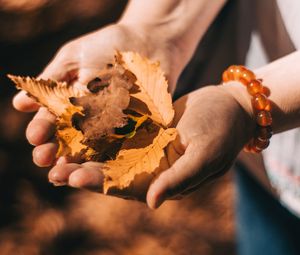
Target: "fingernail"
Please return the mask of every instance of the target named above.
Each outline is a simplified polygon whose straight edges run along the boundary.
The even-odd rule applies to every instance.
[[[53,184],[55,186],[64,186],[68,184],[65,182],[54,180],[49,180],[49,182]]]
[[[49,182],[53,184],[55,186],[63,186],[67,184],[67,182],[63,180],[61,180],[62,178],[58,172],[56,171],[50,171],[49,176]]]

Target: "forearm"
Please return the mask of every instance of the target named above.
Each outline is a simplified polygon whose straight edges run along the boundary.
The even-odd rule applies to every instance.
[[[298,127],[300,126],[300,50],[293,53],[266,65],[254,71],[257,79],[262,79],[262,83],[270,90],[269,98],[271,102],[271,113],[273,121],[272,126],[273,132],[277,133]],[[231,82],[223,87],[228,91],[240,104],[245,111],[250,117],[251,121],[255,124],[253,109],[251,102],[251,96],[242,84],[235,82]],[[250,136],[255,126],[249,124],[250,127],[248,131]]]
[[[263,83],[271,90],[270,99],[274,104],[272,108],[273,124],[272,124],[274,132],[276,133],[298,127],[300,126],[300,50],[287,56],[269,64],[255,71],[257,77],[261,77],[263,79]]]
[[[137,29],[141,28],[148,31],[149,35],[149,40],[153,40],[158,47],[165,47],[161,44],[168,44],[173,53],[177,55],[177,65],[182,69],[183,69],[192,56],[199,41],[215,17],[226,1],[227,0],[216,0],[212,1],[206,0],[151,0],[131,0],[124,14],[119,23],[124,24],[129,24]]]
[[[263,79],[263,84],[270,89],[270,94],[269,98],[272,102],[272,107],[271,112],[273,120],[272,127],[275,134],[290,129],[300,127],[300,50],[285,57],[264,66],[254,71],[257,78]],[[252,105],[251,104],[251,97],[242,84],[235,83],[231,83],[223,87],[234,96],[248,115],[250,116],[248,124],[245,125],[249,127],[246,131],[248,137],[253,136],[254,132],[255,123]],[[240,154],[240,159],[250,172],[270,191],[274,194],[276,194],[270,184],[267,176],[264,170],[264,165],[260,155],[255,155],[247,153]]]

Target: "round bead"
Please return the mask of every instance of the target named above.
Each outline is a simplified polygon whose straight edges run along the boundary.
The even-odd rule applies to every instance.
[[[234,80],[240,80],[240,78],[244,70],[242,66],[234,66]]]
[[[243,150],[246,152],[251,152],[252,151],[253,143],[253,139],[251,139],[251,141],[247,144],[244,146]]]
[[[272,108],[271,103],[268,99],[267,102],[267,103],[264,109],[265,111],[269,111],[270,112]]]
[[[229,81],[234,80],[235,79],[235,75],[234,75],[236,68],[233,64],[232,66],[230,66],[227,70],[227,76]]]
[[[252,147],[251,150],[252,153],[258,153],[262,152],[263,149],[261,149],[257,147]]]
[[[255,79],[253,80],[248,84],[247,89],[248,93],[253,96],[258,93],[262,93],[263,91],[263,87],[260,81]]]
[[[268,126],[264,127],[259,127],[257,131],[257,137],[262,140],[266,140],[271,138],[273,134],[273,132],[271,126]]]
[[[252,103],[254,108],[257,110],[266,110],[270,111],[271,108],[270,103],[270,102],[264,94],[261,94],[257,93],[259,94],[254,95],[252,99]]]
[[[225,70],[222,75],[222,81],[224,82],[228,82],[229,81],[228,72],[229,71]]]
[[[263,110],[258,112],[256,120],[258,125],[266,127],[264,126],[270,126],[272,123],[272,119],[271,115],[269,111],[265,111]]]
[[[263,150],[267,148],[268,147],[270,143],[269,139],[265,139],[265,140],[263,139],[258,138],[254,139],[254,144],[255,148],[260,149],[258,150]]]
[[[271,112],[271,103],[267,98],[270,94],[270,90],[262,85],[262,79],[255,79],[255,74],[251,71],[245,68],[244,66],[232,65],[227,70],[223,72],[222,77],[223,82],[232,81],[238,81],[247,86],[247,90],[249,94],[253,97],[252,100],[253,107],[257,115],[256,114],[257,129],[255,134],[255,138],[252,138],[246,146],[245,144],[244,150],[248,152],[256,153],[260,153],[263,149],[267,148],[270,142],[269,140],[272,136],[272,130],[271,126],[272,122]]]
[[[262,93],[268,97],[269,95],[270,97],[270,92],[269,88],[268,88],[264,86],[263,85]]]
[[[242,75],[241,79],[242,78],[248,82],[249,83],[250,81],[255,79],[255,75],[252,71],[245,69],[242,74]]]
[[[243,85],[247,86],[249,82],[241,76],[239,79],[239,83],[240,81]]]

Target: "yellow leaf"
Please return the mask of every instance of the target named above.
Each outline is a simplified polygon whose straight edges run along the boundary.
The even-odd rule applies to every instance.
[[[168,84],[158,62],[154,63],[136,53],[130,52],[117,52],[114,64],[108,66],[99,72],[98,77],[87,84],[87,89],[79,89],[70,84],[46,80],[40,80],[32,78],[9,75],[10,79],[14,81],[18,88],[22,89],[57,116],[56,127],[56,135],[59,145],[57,156],[65,156],[74,161],[84,161],[93,160],[104,163],[103,171],[105,176],[103,187],[104,193],[122,196],[132,196],[144,200],[146,191],[153,177],[170,166],[165,155],[165,147],[176,138],[177,133],[175,128],[169,128],[174,116],[171,96],[168,92]]]
[[[80,143],[84,138],[81,132],[78,131],[71,127],[65,127],[65,128],[57,130],[56,136],[58,140],[59,144],[59,148],[57,153],[57,157],[64,156],[70,156],[73,158],[77,158],[81,156],[82,152],[86,150],[87,148],[88,147]]]
[[[59,145],[57,157],[64,156],[72,157],[75,160],[86,159],[88,155],[93,153],[93,150],[81,143],[84,138],[83,133],[73,128],[71,119],[74,113],[82,114],[83,107],[71,105],[69,98],[74,97],[80,97],[86,95],[86,91],[77,89],[77,88],[64,82],[56,82],[52,80],[35,79],[35,78],[7,75],[17,86],[17,88],[25,90],[29,95],[42,105],[46,107],[51,112],[57,116],[57,130],[56,135]]]
[[[88,147],[88,146],[83,144],[84,136],[81,131],[77,130],[72,127],[71,118],[72,115],[68,114],[64,114],[57,118],[56,129],[56,136],[59,146],[58,150],[56,154],[57,158],[63,156],[71,157],[72,159],[77,161],[86,160],[92,156],[95,153],[93,149]]]
[[[172,105],[172,100],[171,96],[168,92],[168,86],[167,81],[162,70],[161,70],[159,62],[153,63],[148,59],[139,55],[139,54],[131,52],[118,52],[116,58],[120,65],[131,72],[135,75],[137,79],[135,84],[138,86],[138,91],[131,93],[131,97],[135,98],[141,101],[146,104],[150,113],[149,116],[153,121],[166,127],[170,125],[173,119],[174,115],[174,111]],[[139,112],[140,109],[132,109]],[[142,112],[140,113],[145,114],[147,112]]]
[[[138,145],[128,146],[134,148],[126,148],[126,144],[119,152],[116,159],[107,162],[104,167],[104,173],[105,177],[103,189],[105,193],[110,193],[110,189],[117,190],[122,190],[127,188],[134,183],[135,178],[142,174],[146,173],[151,175],[155,173],[160,164],[160,162],[165,155],[164,148],[172,141],[176,138],[177,132],[175,128],[171,128],[167,129],[159,128],[158,132],[156,132],[153,141],[149,145],[145,146],[141,143],[146,142],[140,140],[137,134],[136,138]],[[147,138],[144,133],[141,133],[141,137]]]
[[[50,80],[38,80],[34,78],[9,75],[7,76],[13,81],[14,81],[18,88],[24,90],[39,103],[44,106],[50,111],[57,116],[57,129],[56,136],[59,144],[59,148],[57,153],[57,157],[64,156],[72,157],[74,159],[81,159],[86,157],[86,153],[91,153],[91,150],[85,145],[80,142],[84,139],[83,133],[73,128],[71,119],[74,113],[79,113],[80,115],[82,111],[82,107],[76,106],[70,103],[69,98],[74,97],[81,97],[87,93],[83,90],[76,89],[74,86],[70,86],[65,83],[57,82]]]
[[[87,92],[82,89],[81,90],[75,87],[64,82],[58,82],[51,80],[36,79],[34,78],[17,76],[11,75],[7,76],[16,84],[17,88],[24,90],[33,98],[42,105],[48,108],[48,110],[57,116],[61,116],[65,112],[67,108],[72,109],[72,112],[80,111],[81,108],[77,107],[77,109],[70,103],[69,98],[74,97],[80,97],[86,95]]]

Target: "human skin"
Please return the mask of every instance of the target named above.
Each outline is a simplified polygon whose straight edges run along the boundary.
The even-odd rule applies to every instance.
[[[39,77],[45,79],[50,78],[56,80],[71,83],[75,86],[85,85],[96,76],[103,67],[112,60],[115,50],[123,51],[130,50],[135,51],[154,60],[159,60],[169,82],[169,91],[173,92],[179,75],[191,57],[199,40],[224,3],[224,0],[215,0],[212,5],[208,0],[197,1],[189,0],[182,1],[176,0],[170,0],[162,1],[132,0],[119,22],[72,41],[63,46]],[[22,91],[14,98],[13,103],[16,109],[27,112],[39,110],[29,125],[26,134],[30,143],[36,147],[33,152],[33,161],[40,166],[50,166],[54,161],[54,154],[58,146],[49,140],[53,134],[53,124],[55,117],[37,104]]]
[[[177,115],[175,121],[181,142],[174,142],[171,147],[175,147],[173,151],[168,150],[168,157],[177,156],[174,164],[160,175],[151,185],[148,191],[147,198],[148,205],[152,208],[157,208],[163,201],[179,194],[186,194],[202,185],[205,181],[228,170],[242,148],[254,134],[255,126],[255,116],[251,102],[251,97],[242,83],[236,82],[229,82],[223,85],[214,87],[206,87],[193,92],[179,99],[175,104]],[[263,84],[269,88],[272,105],[272,115],[273,119],[272,130],[276,133],[299,127],[300,123],[300,65],[300,50],[254,71],[257,77],[263,79]],[[262,166],[259,168],[248,168],[256,178],[276,197],[276,193],[272,188]]]
[[[93,78],[105,63],[109,62],[115,49],[136,51],[153,59],[159,60],[170,81],[170,91],[174,90],[177,78],[192,55],[199,40],[221,7],[224,1],[146,1],[134,0],[119,23],[100,30],[71,42],[62,48],[42,74],[41,78],[49,78],[71,82],[76,86],[84,85]],[[251,99],[243,85],[235,82],[231,82],[223,86],[209,86],[191,93],[181,98],[174,103],[176,114],[174,123],[178,131],[180,138],[168,146],[167,155],[169,162],[175,162],[154,180],[150,186],[147,195],[147,202],[150,208],[156,208],[165,200],[186,194],[199,187],[204,182],[227,170],[233,162],[242,148],[253,135],[255,123],[251,105]],[[300,54],[297,52],[281,60],[270,64],[256,71],[257,77],[262,78],[271,91],[270,98],[276,106],[272,111],[274,120],[273,129],[278,132],[299,126],[299,115],[300,109],[299,94],[300,70],[296,63],[300,63]],[[33,152],[33,161],[40,166],[48,166],[54,163],[57,146],[55,142],[50,142],[54,133],[54,124],[55,117],[48,113],[44,108],[40,108],[38,112],[27,128],[27,137],[30,143],[36,146]],[[54,183],[67,184],[73,187],[95,189],[99,190],[102,184],[103,176],[100,170],[101,164],[93,162],[87,162],[83,164],[69,163],[60,158],[57,165],[53,167],[49,173],[49,180]],[[14,104],[17,109],[23,111],[35,111],[39,107],[22,92],[14,98]],[[192,16],[185,15],[189,9]]]
[[[66,81],[76,86],[84,85],[94,78],[104,65],[110,62],[116,49],[120,51],[133,50],[153,60],[159,60],[169,82],[169,91],[173,92],[179,75],[191,57],[199,41],[209,25],[223,5],[226,0],[217,0],[212,2],[205,0],[198,1],[188,0],[183,1],[177,0],[155,1],[139,0],[132,0],[120,21],[114,24],[72,41],[63,46],[39,77],[45,79],[49,78],[60,81]],[[26,96],[25,92],[21,92],[14,98],[13,103],[16,109],[27,112],[38,111],[28,126],[26,133],[28,140],[32,145],[36,146],[33,151],[33,161],[39,166],[49,166],[55,163],[55,153],[58,147],[53,137],[55,129],[54,125],[55,117],[42,107]],[[70,171],[69,165],[64,165],[60,171],[50,171],[49,176],[50,181],[65,183],[75,187],[89,187],[99,179],[95,176],[96,172],[92,170],[84,171]],[[60,175],[67,176],[67,180],[58,180]],[[64,163],[65,159],[61,158],[56,163]],[[87,163],[82,166],[89,166],[95,163]]]

